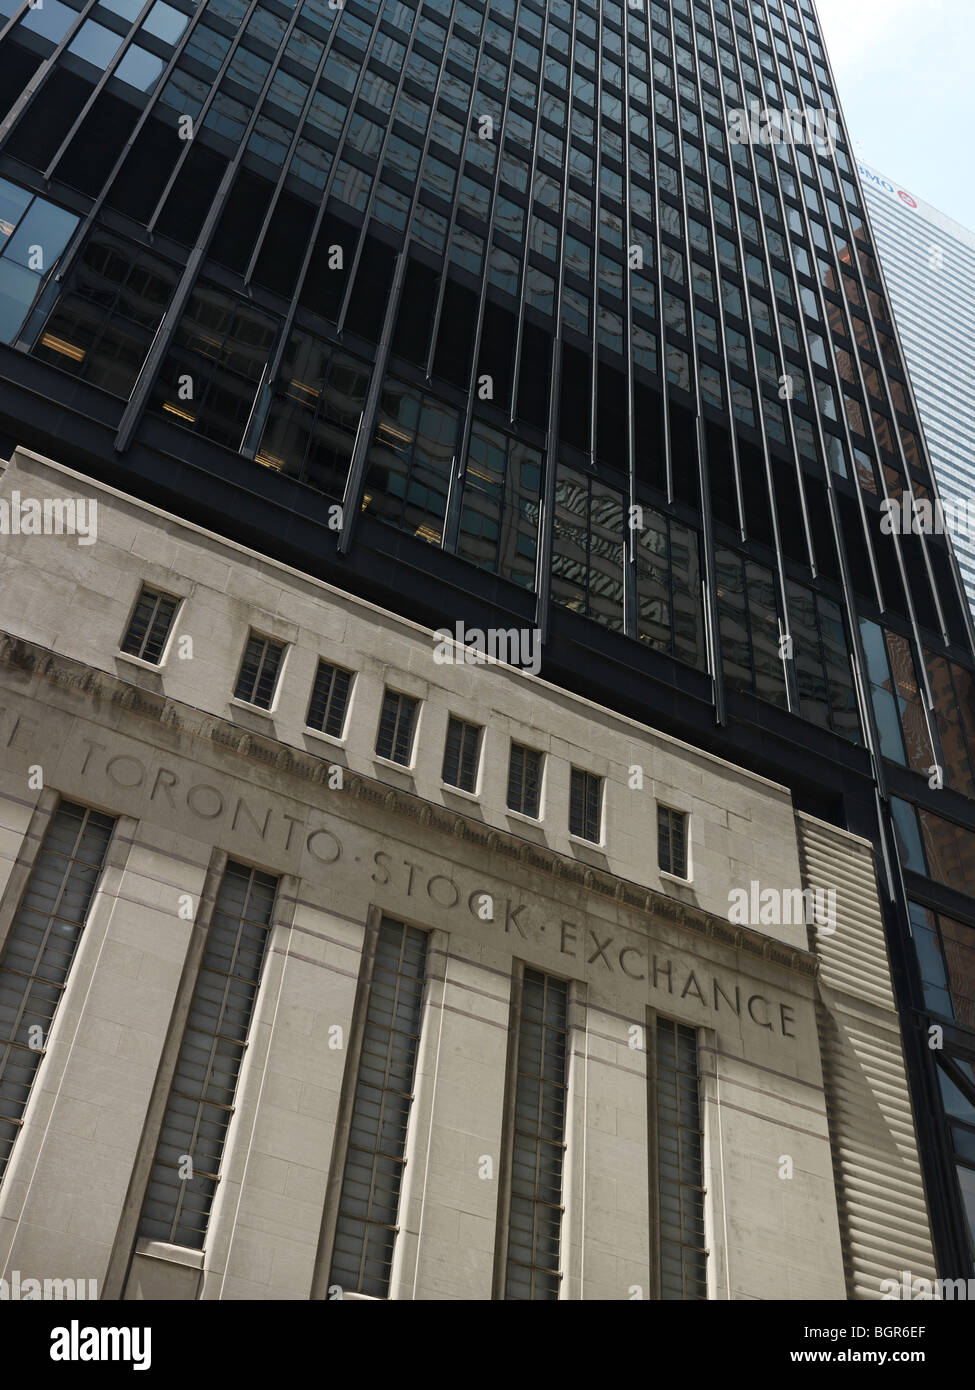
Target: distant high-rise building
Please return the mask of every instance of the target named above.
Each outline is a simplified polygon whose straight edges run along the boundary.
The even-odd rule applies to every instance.
[[[850,145],[811,0],[0,0],[0,443],[18,482],[6,515],[22,531],[31,478],[47,478],[25,449],[87,479],[110,520],[118,574],[114,580],[73,536],[37,572],[55,596],[36,603],[17,585],[3,610],[12,687],[25,669],[56,672],[76,706],[156,712],[153,737],[208,759],[212,742],[253,758],[255,778],[296,764],[292,750],[357,740],[348,764],[364,778],[343,812],[381,834],[378,806],[401,807],[442,858],[426,887],[431,904],[450,899],[448,856],[552,847],[591,885],[615,863],[619,902],[633,874],[660,922],[752,889],[751,864],[817,886],[859,890],[870,845],[889,960],[866,906],[835,925],[844,948],[829,975],[824,924],[797,935],[816,941],[825,975],[864,991],[840,1023],[821,1014],[823,1065],[839,1047],[828,1100],[833,1169],[859,1169],[842,1135],[868,1107],[882,1173],[912,1110],[883,1077],[892,1049],[871,1034],[848,1072],[859,1010],[884,1033],[887,971],[893,972],[925,1187],[894,1174],[889,1205],[925,1226],[928,1205],[936,1260],[944,1276],[968,1275],[975,1259],[975,646],[958,567],[944,536],[895,523],[934,486]],[[160,1015],[192,1018],[206,921],[247,942],[302,916],[301,869],[236,818],[194,865],[199,918],[177,1004],[168,998]],[[498,1234],[496,1296],[566,1297],[558,1259],[564,1141],[567,1208],[582,1220],[560,1061],[550,1111],[519,1133],[499,1119],[503,1173],[522,1163],[520,1145],[552,1162],[529,1207],[497,1206],[497,1232],[530,1232],[506,1266]],[[143,1239],[185,1245],[184,1209],[225,1218],[231,1187],[216,1185],[240,1052],[220,1081],[220,1129],[193,1193],[173,1179],[180,1117],[166,1117],[164,1090],[120,1180],[128,1209],[151,1212]],[[120,795],[139,770],[112,748],[87,797],[58,755],[29,762],[66,798],[75,861],[111,818],[110,884],[121,843],[152,841],[176,775],[200,816],[214,808],[213,783],[165,764],[144,803]],[[553,955],[506,918],[509,955],[491,959],[501,984],[491,1024],[562,1046],[600,956]],[[415,942],[435,908],[408,888],[396,902],[386,983],[410,996],[401,1036],[387,1041],[400,1172],[414,1061],[425,1070],[417,981],[449,958],[450,916],[432,942]],[[661,773],[603,732],[604,714],[788,788],[791,809],[828,830],[778,834],[760,809],[739,816],[743,793],[660,753]],[[315,1296],[355,1220],[355,1063],[336,1082],[335,1137]],[[485,703],[462,681],[434,698],[442,679],[431,644],[430,664],[397,624],[403,617],[531,672]],[[229,561],[224,542],[363,600],[376,628],[361,652],[342,605]],[[669,1288],[734,1297],[703,1245],[720,1223],[695,1185],[693,1236]],[[579,725],[565,739],[532,678],[591,712],[591,758]],[[341,918],[378,932],[384,859]],[[137,1247],[136,1218],[104,1238],[114,1252],[114,1288]],[[644,986],[669,1023],[703,1029],[689,1002]],[[386,1260],[398,1209],[399,1175],[377,1204]],[[243,1047],[262,958],[248,945],[247,1008],[234,1021]],[[481,773],[499,749],[508,789],[485,800]],[[187,541],[189,522],[224,539],[211,551]],[[677,1072],[690,1039],[661,1032]],[[362,954],[360,1003],[366,1006],[375,938]],[[505,1059],[480,1083],[503,1096]],[[147,504],[181,519],[172,530],[145,516]],[[512,1051],[508,1074],[541,1085]],[[869,1100],[871,1086],[898,1098],[889,1112]],[[717,1035],[717,1054],[738,1053],[737,1034]],[[32,845],[51,828],[21,816]],[[177,1067],[180,1033],[158,1046]],[[395,1288],[410,1289],[409,1268],[396,1266]],[[111,507],[113,487],[140,507]]]
[[[946,519],[971,607],[975,612],[975,234],[930,206],[870,166],[859,161],[858,169],[912,382],[940,493],[945,504]]]

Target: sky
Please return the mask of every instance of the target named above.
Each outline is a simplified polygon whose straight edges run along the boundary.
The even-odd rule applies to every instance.
[[[856,155],[925,202],[974,231],[975,224],[975,0],[816,0],[826,45],[836,78],[839,97]]]

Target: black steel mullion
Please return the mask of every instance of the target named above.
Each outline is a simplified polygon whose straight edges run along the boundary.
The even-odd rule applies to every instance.
[[[514,358],[512,366],[512,386],[509,422],[512,426],[516,423],[526,306],[528,306],[527,289],[532,211],[534,203],[534,192],[542,130],[541,126],[546,64],[546,47],[549,25],[549,12],[546,5],[542,36],[536,36],[541,44],[535,118],[535,133],[530,156],[527,194],[528,202],[525,221],[525,233],[522,251],[519,290],[519,311],[517,317]],[[511,70],[513,75],[518,35],[517,18],[520,14],[519,4],[513,36],[511,55]],[[571,93],[567,91],[566,114],[566,150],[569,142],[569,126],[571,118]],[[567,187],[563,186],[563,199],[567,194]],[[499,150],[499,175],[500,171],[500,154]],[[553,318],[555,306],[553,297]]]
[[[798,443],[798,436],[792,412],[792,399],[788,397],[788,410],[782,411],[793,455],[793,471],[797,486],[810,567],[814,577],[819,574],[806,494],[806,485]],[[811,358],[797,273],[791,253],[788,258],[790,281],[794,294],[794,306],[802,333],[802,355],[811,386],[814,390],[816,380]],[[765,214],[761,203],[762,187],[751,139],[746,144],[750,154],[749,166],[753,177],[757,196],[756,220],[760,223],[767,264],[770,265],[765,224]],[[779,312],[770,270],[768,289],[772,302],[776,341],[778,345],[781,365],[786,376],[789,363],[786,357],[779,322]],[[779,206],[784,210],[787,206],[782,187],[776,147],[770,144],[768,149]],[[744,102],[747,92],[737,35],[737,25],[732,21],[729,26],[732,32],[738,66],[738,78]],[[815,421],[814,425],[824,460],[827,458],[817,404],[810,405]],[[788,215],[783,211],[783,227],[784,239],[789,239]],[[752,28],[752,41],[760,74],[761,63],[758,57],[758,45]],[[842,423],[851,460],[853,455],[845,419]],[[742,269],[743,286],[748,283],[743,262]],[[879,590],[879,582],[874,570],[874,578]],[[762,88],[762,101],[768,95]],[[824,327],[828,327],[828,319],[824,318]],[[758,391],[761,398],[761,386],[758,382]],[[807,211],[803,205],[801,215]]]
[[[258,119],[259,110],[269,89],[275,69],[272,64],[256,97],[236,154],[227,163],[205,219],[141,368],[119,424],[114,444],[115,451],[121,453],[127,450],[147,404],[158,373],[172,344],[174,336],[192,292],[229,194],[245,154],[248,140]],[[232,44],[211,87],[210,93],[196,121],[194,130],[201,126],[216,96],[217,86],[238,46]],[[192,142],[187,142],[187,151],[183,152],[149,223],[150,230],[163,205]],[[259,0],[251,0],[244,21],[249,19],[259,4]],[[292,30],[298,13],[297,9],[291,21]]]
[[[839,562],[841,581],[849,627],[849,640],[854,658],[851,664],[859,700],[862,727],[873,765],[875,779],[885,798],[887,794],[879,734],[869,690],[869,682],[857,617],[857,607],[849,566],[849,561],[826,449],[818,405],[811,406],[816,434],[824,463],[827,502],[833,536]],[[805,357],[813,390],[816,379],[812,368],[805,311],[803,307],[794,257],[790,254],[788,260]],[[835,344],[832,338],[823,290],[818,273],[814,277],[816,299],[820,309],[824,343],[829,345],[835,382],[839,382]],[[795,469],[810,554],[814,556],[802,468],[789,409],[788,416],[795,449]],[[778,156],[770,144],[769,162],[772,168],[779,205],[784,209],[788,206],[783,191]],[[804,198],[799,196],[799,215],[807,242],[815,258],[815,245],[809,230],[809,217]],[[852,468],[855,459],[845,408],[839,420]],[[751,11],[747,16],[759,74],[763,70]],[[881,592],[874,557],[868,545],[868,554],[878,598]],[[856,488],[865,538],[867,533],[862,494]],[[746,90],[742,70],[740,84],[744,100]],[[788,232],[788,217],[783,215],[783,229]],[[801,192],[801,177],[797,168],[795,177]],[[760,208],[761,188],[755,169]],[[776,64],[779,86],[782,91],[781,77]],[[740,56],[736,38],[735,43],[740,69]]]
[[[569,38],[569,53],[565,55],[568,76],[566,95],[566,120],[564,132],[564,150],[561,172],[562,195],[554,275],[556,288],[554,308],[552,364],[545,435],[545,454],[539,498],[535,585],[536,601],[534,624],[543,646],[547,643],[550,625],[551,575],[555,520],[562,365],[563,296],[568,209],[574,91],[574,70],[577,32],[573,26]],[[595,292],[593,292],[593,310],[589,325],[590,333],[595,334]],[[546,52],[543,48],[543,66]]]
[[[590,423],[588,456],[590,469],[595,473],[597,466],[597,454],[599,399],[599,309],[599,248],[601,231],[601,176],[603,159],[601,133],[602,123],[602,22],[600,9],[597,22],[594,93],[594,130],[593,149],[595,169],[593,181],[593,212],[591,272],[592,306]],[[592,569],[590,564],[587,579],[587,608]],[[591,548],[592,511],[590,506],[588,529]],[[574,66],[571,78],[574,91],[575,73]],[[627,353],[631,353],[631,346],[627,343]]]
[[[624,633],[638,640],[639,628],[638,595],[638,547],[633,520],[638,514],[634,510],[637,504],[634,352],[632,341],[632,283],[631,248],[636,244],[632,225],[630,164],[631,122],[629,76],[629,58],[630,38],[628,24],[629,10],[624,7],[621,41],[622,50],[623,122],[623,256],[623,324],[624,356],[626,368],[628,504],[626,522],[626,548],[624,562]],[[674,611],[671,604],[670,615],[672,624]]]
[[[11,134],[25,112],[46,82],[51,73],[55,71],[62,56],[73,41],[98,0],[86,0],[80,11],[72,11],[76,17],[64,35],[56,44],[52,52],[42,60],[0,124],[0,150],[4,149]],[[28,5],[21,15],[28,9],[37,7]]]
[[[752,367],[758,429],[760,434],[766,483],[768,490],[776,565],[775,577],[779,610],[779,636],[791,640],[791,628],[786,589],[785,563],[763,403],[763,386],[758,366],[755,332],[745,255],[744,239],[735,180],[736,165],[727,133],[729,128],[725,90],[721,79],[722,69],[718,55],[718,95],[725,139],[720,155],[727,158],[729,177],[728,201],[732,209],[735,241],[743,284],[743,307]],[[723,305],[716,316],[721,336],[721,352],[728,392],[727,413],[743,537],[748,535],[740,471]],[[761,235],[767,289],[772,302],[770,315],[779,363],[784,371],[786,364],[775,301],[771,261],[760,200],[761,192],[757,171],[752,167],[757,203],[755,219]],[[710,168],[710,145],[707,139],[707,116],[698,62],[695,78],[699,105],[709,206],[713,208],[712,184]],[[799,713],[800,702],[794,661],[782,658],[789,711]],[[715,267],[720,282],[720,260],[717,254],[717,222],[712,213]],[[717,50],[717,16],[708,0],[714,45]],[[696,313],[692,283],[689,287],[690,315]],[[745,94],[739,59],[737,77],[740,90]],[[735,58],[739,58],[735,40]]]
[[[413,191],[407,216],[403,243],[396,261],[369,387],[357,431],[342,501],[342,525],[337,544],[339,553],[347,553],[351,546],[359,510],[357,503],[365,480],[369,452],[375,432],[382,388],[385,382],[393,335],[408,264],[412,230],[424,169],[430,146],[435,112],[442,85],[446,62],[442,59],[430,103],[431,115],[424,137]],[[373,183],[364,216],[362,242],[378,184],[378,177]],[[452,10],[444,46],[445,54],[453,30],[454,18]],[[450,481],[441,538],[442,545],[450,502]],[[449,471],[452,479],[457,467],[456,454]],[[496,182],[500,169],[500,146],[495,176]],[[463,166],[462,160],[458,173],[458,188]],[[410,44],[415,40],[416,29],[414,25]],[[473,369],[476,373],[476,341]],[[351,288],[351,281],[346,291],[346,301]]]
[[[660,380],[662,445],[664,458],[667,505],[674,506],[673,463],[670,430],[670,410],[666,376],[666,342],[667,332],[664,314],[664,295],[661,221],[659,216],[660,198],[659,165],[662,155],[658,142],[656,99],[657,90],[654,69],[653,26],[651,0],[644,0],[647,32],[647,78],[649,90],[649,138],[652,167],[653,195],[655,316],[657,325],[658,353],[658,375]],[[673,63],[674,106],[677,111],[676,65],[671,40],[671,58]],[[705,638],[710,662],[710,645],[706,634]],[[716,290],[720,292],[720,283],[716,282]],[[705,611],[705,626],[709,620]],[[693,301],[692,287],[689,292]]]
[[[691,346],[698,472],[701,506],[702,532],[704,541],[705,625],[715,718],[719,725],[727,724],[727,716],[717,599],[717,580],[714,531],[707,460],[707,442],[701,403],[696,329],[693,313],[693,292],[691,276],[691,250],[688,231],[686,176],[683,151],[683,136],[680,119],[680,84],[674,11],[671,7],[669,30],[674,87],[675,125],[682,225],[683,229],[682,241],[685,269],[685,287],[689,295],[688,335]],[[667,376],[665,352],[660,362],[662,391],[667,394]],[[718,264],[713,216],[710,227],[716,269]],[[660,324],[666,318],[662,299],[658,307]],[[656,189],[658,209],[660,205],[660,188],[658,179]],[[692,59],[696,67],[696,52]]]
[[[293,155],[301,138],[305,123],[312,107],[325,66],[331,56],[336,34],[340,34],[340,21],[345,9],[341,6],[331,26],[313,75],[309,80],[309,90],[300,112],[275,185],[248,263],[242,277],[245,285],[249,287],[273,217],[288,176]],[[353,93],[349,94],[349,105],[336,146],[336,156],[341,152],[346,134],[354,113],[354,106],[363,83],[369,55],[383,14],[381,9],[374,25]],[[295,30],[302,9],[299,5],[271,64],[270,81],[281,71],[280,65],[288,41]],[[320,193],[320,209],[323,210],[332,184],[338,159],[332,160],[324,186]],[[309,246],[314,246],[314,233],[309,238]],[[297,285],[292,299],[297,300]]]
[[[193,137],[183,142],[184,146],[154,207],[145,224],[150,237],[154,235],[156,226],[176,182],[203,127],[205,121],[218,95],[218,89],[241,45],[245,30],[254,12],[260,8],[260,0],[250,0],[249,8],[217,71],[210,80],[210,88],[198,115],[192,119]],[[228,165],[237,168],[246,150],[247,142],[258,117],[259,111],[272,82],[279,55],[272,61],[261,90],[257,93],[251,113],[237,152]],[[214,200],[214,207],[222,207],[220,193],[226,180],[225,176]],[[289,25],[288,34],[293,30],[299,12],[296,8]]]
[[[445,236],[445,247],[443,261],[443,271],[439,279],[431,336],[424,372],[427,381],[431,381],[434,358],[441,320],[450,260],[450,246],[460,204],[460,186],[466,160],[466,145],[474,115],[474,107],[478,93],[478,83],[486,38],[488,11],[485,7],[475,64],[471,72],[471,95],[468,103],[464,128],[464,142],[460,151],[456,195],[452,202],[451,211]],[[482,261],[481,278],[483,284],[486,279],[488,257],[490,248],[486,245]],[[496,176],[499,172],[503,150],[503,128],[499,139]],[[436,105],[431,108],[431,128],[436,116]],[[444,548],[454,548],[447,545],[447,527],[445,523],[444,538]],[[475,351],[472,367],[475,380],[477,363]],[[529,188],[529,211],[531,203],[531,192]],[[448,514],[450,511],[450,501],[448,492]],[[442,67],[445,72],[446,56]],[[409,236],[409,226],[405,235]]]
[[[914,493],[913,482],[902,442],[897,415],[892,396],[886,362],[879,348],[876,326],[863,271],[856,245],[856,239],[849,222],[849,214],[842,188],[842,177],[834,157],[834,171],[837,175],[838,190],[835,199],[844,220],[843,230],[847,234],[852,253],[850,264],[852,275],[861,292],[870,339],[880,368],[878,375],[884,390],[886,402],[892,423],[895,446],[894,453],[901,463],[904,479],[912,497]],[[935,608],[941,627],[941,637],[946,648],[951,644],[945,621],[940,595],[934,576],[925,535],[921,532],[921,548]],[[854,334],[850,337],[857,351],[851,355],[855,363],[860,386],[870,419],[871,438],[877,451],[877,460],[881,462],[880,473],[884,474],[873,418],[870,395],[866,388],[859,345]],[[836,252],[834,224],[828,212],[827,200],[817,159],[812,159],[816,186],[822,206],[829,244],[835,264],[840,265]],[[920,644],[912,596],[908,585],[906,565],[901,553],[900,534],[896,530],[892,533],[897,537],[897,554],[915,636]],[[840,119],[848,151],[852,149],[834,82],[833,98],[835,105],[834,110]],[[852,312],[843,285],[843,272],[840,268],[840,298],[847,321],[852,321]],[[888,321],[896,334],[893,307],[885,281],[880,279],[886,297],[884,306],[890,310]],[[857,175],[854,182],[859,189],[865,224],[871,230],[862,189]],[[923,440],[921,418],[915,405],[915,436]],[[814,66],[810,77],[822,102],[822,90]],[[925,674],[923,674],[927,711],[931,709],[931,694]],[[795,48],[790,31],[786,36],[794,67]],[[880,257],[875,239],[872,246],[874,263],[880,268]],[[925,447],[925,454],[930,480],[934,480],[934,473]],[[905,377],[909,380],[906,368],[906,357],[901,356]],[[889,496],[885,475],[882,479],[885,495]],[[773,53],[774,60],[778,69],[778,57]],[[966,601],[962,606],[967,611],[969,606]],[[900,349],[899,339],[895,340]]]
[[[451,18],[444,43],[444,56],[441,60],[435,87],[430,99],[430,119],[423,140],[419,162],[405,228],[401,256],[404,266],[403,275],[405,279],[405,266],[408,256],[415,212],[418,205],[422,178],[432,138],[432,132],[445,71],[446,54],[453,28],[453,18]],[[354,279],[361,257],[366,232],[376,198],[384,158],[391,129],[390,119],[377,160],[377,171],[371,185],[366,207],[363,213],[362,235],[357,243],[337,321],[337,331],[342,334],[350,302]],[[394,100],[393,112],[403,85],[409,53],[404,59],[403,70]],[[392,293],[387,309],[387,316],[393,306]],[[457,192],[462,172],[462,161],[458,173]],[[411,37],[411,44],[416,31],[415,25]],[[445,260],[449,246],[445,243]],[[361,82],[356,88],[356,94],[360,90]],[[353,111],[350,105],[350,120]],[[394,290],[396,278],[394,273]]]
[[[44,171],[42,177],[47,185],[53,177],[58,165],[100,95],[120,64],[130,51],[136,35],[143,21],[153,7],[155,0],[145,0],[136,17],[131,23],[129,32],[121,42],[116,54],[109,62],[84,105]]]
[[[850,623],[850,638],[863,675],[863,692],[866,718],[864,724],[875,740],[872,749],[876,779],[886,801],[887,785],[884,772],[879,733],[873,720],[872,700],[869,696],[869,683],[857,618],[858,611],[849,570],[849,563],[832,474],[825,446],[819,406],[813,408],[816,429],[823,456],[827,497]],[[815,148],[810,162],[815,172],[815,182],[822,205],[828,245],[839,280],[840,311],[848,328],[850,341],[857,347],[850,306],[842,285],[842,271],[836,250],[834,235],[826,204]],[[817,303],[820,309],[824,341],[828,342],[835,381],[840,382],[836,356],[837,350],[830,325],[824,289],[818,271],[815,277]],[[797,163],[794,167],[799,196],[799,212],[808,245],[815,258],[815,243],[810,232],[811,216],[803,193],[802,174]],[[899,542],[895,548],[916,648],[920,649],[918,626]],[[867,525],[862,491],[857,484],[856,491],[867,551],[880,596],[881,592],[872,547],[872,535]],[[866,403],[864,409],[876,458],[880,463],[881,457],[870,407]],[[870,399],[866,390],[858,350],[850,355],[856,366],[857,375],[864,402]],[[852,470],[854,463],[852,441],[844,406],[841,419]],[[777,51],[772,43],[772,59],[780,92],[785,93]],[[931,736],[931,710],[926,706],[925,717],[932,748],[936,746]],[[782,198],[778,169],[778,154],[769,160],[776,169],[776,182]],[[801,327],[808,354],[808,329],[803,312]],[[757,55],[759,47],[754,31],[754,17],[749,10],[749,19]],[[886,481],[881,463],[880,481],[886,495]],[[794,284],[797,280],[794,259],[790,256]],[[794,51],[790,37],[790,52],[795,68]],[[821,103],[822,93],[817,80],[815,84]],[[841,406],[844,396],[841,387],[839,393]],[[865,300],[865,307],[869,313],[869,301]]]
[[[855,472],[855,459],[851,432],[845,408],[842,381],[837,364],[837,350],[830,324],[827,301],[819,272],[816,267],[813,292],[820,310],[820,319],[823,329],[822,336],[827,346],[832,367],[832,386],[843,409],[837,420],[846,446],[850,469]],[[810,232],[812,219],[802,191],[802,175],[798,167],[789,163],[789,171],[798,188],[799,216],[813,262],[817,259],[816,244]],[[815,395],[816,378],[808,342],[809,329],[805,321],[794,258],[790,254],[789,263],[793,287],[797,290],[797,312],[800,318],[805,359],[809,365],[810,386]],[[817,400],[809,405],[814,418],[814,429],[818,440],[824,466],[827,492],[831,497],[834,491],[830,464]],[[867,552],[879,608],[884,609],[883,591],[871,544],[867,544]],[[769,161],[775,172],[775,182],[781,206],[787,207],[780,176],[779,159],[775,146],[770,145]],[[843,565],[845,556],[843,536],[835,506],[831,503],[835,542]],[[796,459],[801,501],[807,526],[808,518],[803,467],[797,450]],[[855,491],[865,541],[870,537],[866,508],[858,485]],[[844,293],[840,292],[841,314],[845,311],[845,322],[850,325],[851,317]],[[785,94],[777,57],[773,51],[773,61],[780,90]],[[835,254],[835,246],[829,242],[842,291],[842,272]],[[870,418],[870,430],[878,462],[880,457]],[[849,592],[852,613],[856,611],[852,587]],[[754,45],[758,56],[759,45],[752,27]],[[851,329],[848,335],[856,348],[856,339]],[[815,555],[810,533],[810,552]],[[818,567],[814,562],[813,573],[818,576]],[[869,398],[863,390],[865,402]]]
[[[141,112],[103,184],[61,258],[54,274],[27,322],[32,322],[43,303],[45,320],[53,302],[46,302],[45,294],[64,282],[89,234],[99,216],[116,179],[133,148],[143,128],[160,103],[161,96],[186,47],[205,11],[202,5],[189,19],[187,27],[177,44],[157,82],[156,89]]]
[[[723,311],[715,315],[719,338],[718,354],[722,359],[727,398],[725,412],[727,418],[732,469],[738,516],[737,528],[740,542],[748,536],[746,524],[732,393],[732,377],[727,349],[727,330]],[[707,139],[707,115],[700,76],[696,22],[690,25],[694,36],[694,76],[689,81],[693,84],[698,105],[698,117],[702,147],[702,174],[709,213],[714,261],[719,281],[721,262],[718,253],[718,225],[714,212],[713,186],[710,167],[710,146]],[[733,205],[734,224],[731,230],[738,257],[743,286],[743,315],[748,333],[748,341],[757,406],[758,429],[762,437],[762,447],[767,461],[767,448],[752,324],[749,284],[746,269],[744,246],[738,216],[737,199],[729,197],[728,201]],[[688,316],[691,341],[695,344],[694,365],[696,374],[701,370],[698,356],[692,271],[692,251],[689,234],[686,232]],[[689,205],[685,196],[683,212],[686,225],[689,215]],[[703,406],[698,388],[698,409],[703,419]],[[682,170],[683,185],[686,189],[686,170]],[[679,137],[683,148],[683,133]],[[733,184],[733,170],[729,178]],[[729,167],[731,162],[729,145]]]
[[[484,247],[470,371],[467,389],[467,406],[463,414],[461,438],[449,480],[442,544],[442,548],[455,550],[459,534],[463,488],[475,412],[479,362],[489,284],[489,269],[496,219],[507,116],[511,100],[510,79],[505,90],[495,166],[490,191],[490,207],[484,235]],[[513,70],[516,40],[522,0],[515,0],[509,75]],[[489,15],[486,9],[478,57],[478,72],[483,55]],[[513,369],[511,391],[511,412],[513,416],[518,381]],[[523,307],[525,276],[521,274],[519,286],[519,305]],[[530,228],[532,189],[530,184],[526,228]],[[540,104],[535,127],[537,145],[540,128]],[[465,160],[467,138],[470,133],[469,127],[465,135]],[[508,457],[506,440],[506,481],[508,466]],[[540,507],[539,528],[543,524]],[[539,79],[539,104],[542,89]],[[541,65],[544,71],[544,48]]]
[[[325,218],[338,160],[333,159],[319,198],[318,209],[311,225],[289,305],[257,391],[239,452],[250,458],[254,458],[272,404],[274,391],[299,309],[301,297]],[[382,170],[382,164],[398,101],[403,89],[407,65],[412,52],[416,30],[415,24],[407,41],[402,70],[395,92],[389,120],[377,161],[376,176],[372,181],[361,229],[335,331],[340,337],[345,311]],[[393,283],[371,373],[349,469],[351,475],[359,433],[367,411],[374,413],[380,397],[386,365],[379,366],[384,342],[392,337],[396,314],[389,312],[401,264],[405,259],[408,244],[406,240],[397,255]],[[367,70],[364,62],[349,98],[346,114],[336,141],[336,154],[343,150]],[[347,530],[344,524],[336,543],[340,554],[348,547],[342,542]],[[349,478],[343,497],[343,521],[348,514]],[[331,54],[331,32],[318,71]],[[320,417],[321,399],[314,407],[316,421]],[[408,240],[410,222],[404,235]]]
[[[35,7],[30,0],[24,0],[16,7],[12,15],[0,25],[0,43],[7,39],[25,16]]]
[[[865,419],[878,464],[879,479],[885,498],[890,498],[874,421],[870,395],[867,391],[860,347],[853,327],[854,317],[844,286],[842,266],[837,253],[835,229],[828,211],[827,200],[819,168],[819,161],[813,148],[812,166],[814,182],[820,202],[829,249],[838,278],[838,296],[840,303],[840,312],[849,329],[848,335],[856,350],[850,355],[856,371],[857,382],[863,398]],[[900,438],[896,412],[892,406],[885,362],[878,350],[872,311],[853,236],[849,228],[844,224],[851,248],[851,271],[862,295],[863,306],[880,369],[879,375],[885,386],[897,443],[895,453],[901,460],[905,482],[913,497],[912,482]],[[916,645],[920,648],[919,628],[900,537],[896,530],[891,533],[895,540],[895,553],[908,608],[909,620]],[[873,563],[873,536],[866,524],[866,514],[861,490],[858,485],[856,490],[860,503],[861,516],[868,541],[868,552]],[[939,598],[932,580],[931,586],[945,646],[949,642]],[[925,675],[923,675],[925,694],[925,717],[930,731],[931,696]],[[840,379],[836,364],[836,349],[831,330],[829,338],[835,376]],[[777,51],[773,47],[773,60],[780,86],[784,90]],[[807,225],[811,220],[804,195],[800,201],[803,216]],[[818,273],[816,279],[821,306],[825,309],[825,298]],[[831,468],[826,460],[827,487],[832,487]],[[922,548],[926,567],[930,576],[930,565],[926,548]],[[822,94],[818,79],[814,77],[822,111]],[[794,68],[794,47],[790,34],[788,40]],[[842,210],[845,199],[839,194],[835,200]],[[797,181],[802,192],[802,174],[797,169]],[[820,415],[817,408],[814,412],[821,435]],[[815,256],[815,245],[809,236],[809,243]],[[854,463],[851,444],[850,460],[852,469]],[[839,400],[843,404],[843,393],[840,387]],[[841,190],[843,180],[838,176],[837,181]],[[828,315],[824,320],[825,328],[829,327]],[[840,109],[835,92],[834,99],[837,104],[834,110]],[[892,307],[889,321],[894,320]],[[918,417],[918,432],[922,428]]]

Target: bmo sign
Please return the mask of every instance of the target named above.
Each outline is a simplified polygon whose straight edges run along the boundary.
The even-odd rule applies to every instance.
[[[895,194],[907,207],[914,209],[918,208],[918,202],[912,195],[895,187],[890,181],[862,165],[858,164],[857,168],[862,179],[891,194]]]

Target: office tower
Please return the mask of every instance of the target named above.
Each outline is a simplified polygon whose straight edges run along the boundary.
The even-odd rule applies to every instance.
[[[966,1276],[973,1258],[972,934],[975,923],[975,707],[972,630],[954,558],[943,537],[890,526],[890,501],[931,497],[932,476],[813,4],[493,0],[482,3],[178,3],[17,6],[6,0],[0,43],[0,158],[6,238],[0,256],[0,424],[8,457],[25,448],[124,493],[425,628],[456,631],[469,649],[516,633],[519,661],[556,689],[788,789],[796,813],[870,842],[900,1013],[934,1244],[942,1274]],[[661,797],[649,855],[654,885],[683,904],[711,855],[710,901],[745,885],[733,793],[727,788],[725,836],[701,809]],[[294,629],[245,616],[261,595],[241,580],[242,655],[234,703],[221,707],[247,746],[289,675]],[[121,654],[155,667],[175,603],[190,600],[170,556],[150,552],[163,572],[130,592]],[[403,757],[424,734],[421,693],[401,679],[382,698],[376,780],[401,791]],[[27,604],[5,619],[11,635],[104,671],[104,642]],[[582,759],[564,785],[574,835],[565,850],[596,872],[602,774]],[[539,767],[519,754],[510,794],[530,808]],[[471,734],[453,727],[443,777],[471,765]],[[54,591],[89,572],[73,538]],[[130,666],[129,681],[165,695],[170,674]],[[925,1207],[918,1183],[895,1180],[902,1211]],[[848,973],[887,971],[875,941]],[[520,745],[533,754],[530,706],[522,704]],[[251,853],[243,863],[273,877],[284,869]],[[806,876],[823,870],[809,847],[798,850]],[[538,984],[542,1020],[558,994]],[[462,850],[465,809],[451,792]]]
[[[948,527],[971,608],[975,606],[975,523],[972,512],[975,483],[975,371],[971,344],[975,335],[975,235],[860,160],[858,168],[892,304],[946,516]]]

